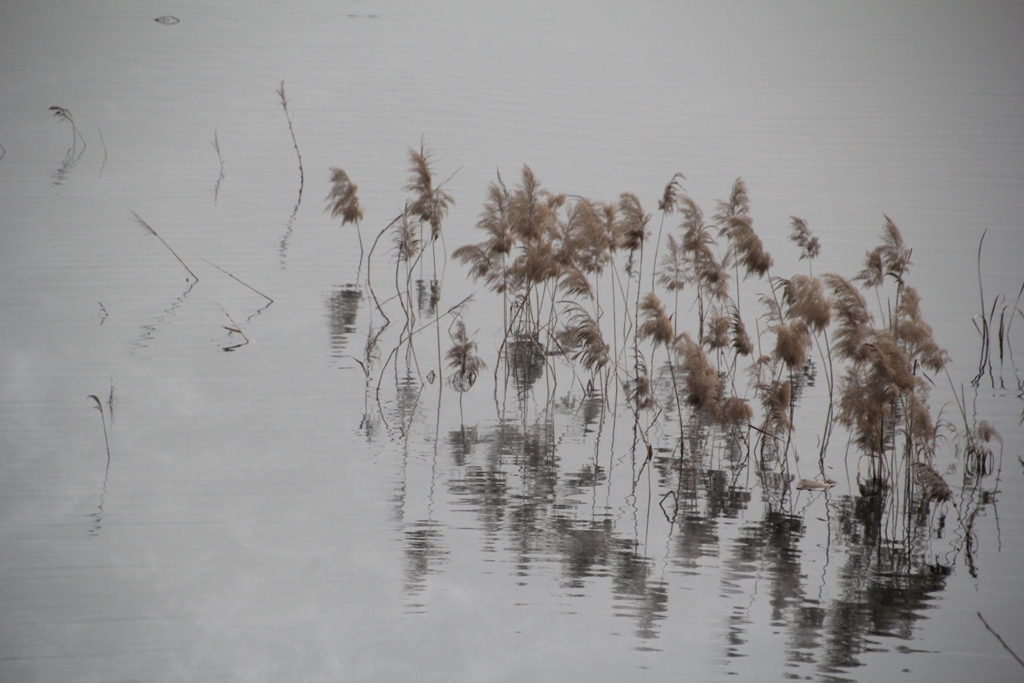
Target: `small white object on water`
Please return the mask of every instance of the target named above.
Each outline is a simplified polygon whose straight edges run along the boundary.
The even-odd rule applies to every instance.
[[[837,483],[833,480],[829,479],[822,481],[805,479],[801,479],[798,483],[796,488],[799,490],[824,491],[829,489]]]

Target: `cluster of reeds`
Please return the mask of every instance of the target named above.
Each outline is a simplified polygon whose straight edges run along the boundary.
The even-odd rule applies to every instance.
[[[748,187],[738,178],[710,218],[685,190],[681,173],[671,177],[656,205],[661,218],[653,253],[648,255],[652,218],[636,195],[627,192],[608,202],[547,190],[527,165],[513,186],[506,185],[500,173],[489,185],[476,226],[485,239],[457,247],[451,255],[501,301],[503,330],[494,367],[496,393],[501,369],[523,397],[540,377],[547,377],[549,394],[564,367],[585,395],[599,397],[608,405],[621,392],[649,449],[647,431],[669,408],[679,422],[678,453],[686,445],[685,429],[722,429],[744,444],[774,481],[787,482],[799,455],[793,440],[799,396],[821,371],[825,379],[828,403],[818,451],[821,490],[828,489],[827,453],[834,426],[843,426],[866,463],[863,492],[883,491],[899,480],[916,483],[924,502],[948,500],[946,485],[932,464],[943,423],[934,417],[928,403],[929,388],[949,359],[922,318],[920,296],[908,282],[911,252],[893,221],[886,217],[879,246],[867,252],[863,269],[850,278],[834,273],[814,276],[813,265],[822,248],[805,220],[792,216],[789,238],[809,265],[807,273],[781,277],[773,273],[774,259],[755,230]],[[397,306],[404,318],[398,344],[383,364],[385,368],[403,346],[419,372],[412,337],[430,325],[416,325],[425,304],[413,302],[413,277],[429,248],[433,268],[429,288],[438,348],[437,374],[461,395],[475,384],[485,364],[460,315],[465,299],[441,314],[436,252],[444,220],[454,200],[434,174],[428,149],[409,151],[410,179],[404,189],[411,194],[402,212],[382,228],[367,254],[366,284],[382,323],[371,322],[366,357],[359,361],[368,381],[379,358],[377,345]],[[328,207],[333,217],[358,225],[362,217],[354,184],[343,170],[331,169]],[[385,235],[390,235],[395,293],[384,299],[373,289],[371,259]],[[452,315],[447,368],[442,367],[439,320]],[[974,459],[983,463],[987,433],[977,432],[970,441]],[[423,278],[417,283],[422,300],[428,288]],[[876,312],[864,293],[874,294]]]
[[[371,379],[380,361],[382,337],[393,321],[395,302],[401,311],[402,323],[397,342],[381,364],[376,393],[379,400],[383,371],[404,349],[421,382],[430,382],[443,373],[441,352],[440,319],[448,315],[456,318],[465,301],[457,303],[441,315],[437,310],[442,288],[438,275],[438,245],[442,240],[442,224],[455,200],[445,187],[447,181],[439,181],[433,170],[431,150],[421,144],[419,150],[409,148],[409,179],[403,189],[410,193],[402,211],[380,230],[368,251],[364,250],[360,224],[364,216],[357,194],[358,187],[343,169],[331,167],[329,179],[331,186],[326,199],[332,218],[341,218],[341,224],[355,223],[360,247],[358,285],[368,290],[381,320],[370,320],[363,357],[356,359],[366,378],[368,398]],[[454,370],[448,382],[461,393],[472,386],[483,363],[476,354],[475,343],[466,336],[464,324],[459,320],[451,336],[454,344],[447,357]],[[414,336],[431,325],[417,326],[418,313],[433,316],[438,351],[436,371],[422,372],[413,341]],[[390,243],[389,255],[393,266],[394,295],[380,296],[373,284],[373,257],[382,241]],[[429,282],[413,279],[424,274],[424,258],[429,253],[431,270]],[[364,256],[366,263],[365,282],[361,278]]]

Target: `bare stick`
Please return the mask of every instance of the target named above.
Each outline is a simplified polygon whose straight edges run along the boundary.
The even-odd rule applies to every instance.
[[[98,177],[101,177],[107,160],[107,150],[105,146],[105,142],[103,138],[102,133],[97,125],[97,132],[101,141],[104,153],[103,160],[101,167],[98,174]]]
[[[300,203],[304,185],[304,173],[301,155],[296,139],[285,93],[285,86],[282,79],[280,87],[276,92],[279,96],[285,113],[289,129],[297,156],[299,165],[300,177],[300,185],[298,197]]]
[[[225,177],[224,170],[224,161],[222,156],[216,129],[212,144],[217,154],[220,167],[220,171],[219,176],[215,184],[214,195],[215,203],[217,202],[219,193],[219,188],[222,181]]]
[[[998,640],[1003,647],[1024,667],[1024,662],[1007,644],[1002,638],[986,621],[980,612],[976,613],[988,631],[992,633]]]
[[[272,303],[275,301],[271,298],[240,279],[231,273],[213,263],[208,261],[205,259],[200,259],[241,284]]]
[[[200,280],[195,274],[162,237],[147,223],[132,210],[133,215],[139,224],[144,227],[147,231],[158,239],[174,256],[189,273],[194,279],[196,283]]]
[[[87,398],[93,399],[96,404],[96,409],[100,412],[103,425],[107,458],[107,470],[109,473],[109,469],[111,456],[108,436],[102,403],[97,395],[89,395]]]
[[[237,323],[233,319],[230,315],[219,303],[215,302],[220,310],[222,311],[232,324],[232,327],[224,326],[223,327],[230,332],[236,332],[242,336],[247,344],[251,343],[251,341]]]

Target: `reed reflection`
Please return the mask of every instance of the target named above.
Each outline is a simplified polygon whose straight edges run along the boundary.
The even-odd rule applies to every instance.
[[[364,293],[355,285],[344,285],[332,291],[327,300],[327,306],[329,330],[329,337],[332,357],[339,358],[346,356],[349,337],[356,332],[356,326],[359,309]]]

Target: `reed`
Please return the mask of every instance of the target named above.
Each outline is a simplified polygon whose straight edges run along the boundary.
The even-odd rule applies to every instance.
[[[791,216],[791,232],[788,238],[800,248],[800,260],[808,260],[809,268],[813,269],[813,260],[819,256],[821,248],[820,241],[811,231],[806,221],[795,216]]]
[[[197,283],[199,279],[189,267],[174,250],[157,232],[154,228],[145,221],[136,213],[133,210],[132,213],[138,224],[144,228],[147,233],[157,238],[178,261],[192,277],[193,284]]]
[[[833,426],[844,427],[856,452],[870,463],[863,494],[900,497],[915,482],[925,506],[950,501],[932,462],[947,423],[933,415],[928,402],[933,374],[946,369],[949,359],[922,316],[920,294],[910,283],[911,251],[893,220],[885,217],[878,246],[866,252],[863,267],[851,279],[835,273],[814,276],[813,264],[822,246],[803,219],[791,216],[788,240],[808,264],[808,272],[785,278],[773,275],[774,259],[754,227],[748,187],[738,178],[709,221],[696,200],[684,192],[681,173],[671,178],[658,203],[661,219],[653,257],[647,254],[651,220],[636,194],[625,191],[609,202],[548,190],[529,166],[523,166],[516,183],[506,185],[500,172],[488,186],[476,224],[481,240],[459,246],[451,253],[473,279],[501,300],[502,320],[494,370],[496,403],[500,368],[513,380],[523,401],[542,375],[547,378],[549,405],[562,366],[587,397],[603,382],[602,400],[610,401],[609,382],[624,390],[639,441],[651,445],[648,434],[660,417],[661,397],[674,396],[682,444],[692,437],[696,454],[709,433],[724,433],[737,452],[758,450],[757,472],[772,497],[785,496],[791,464],[800,461],[793,437],[801,393],[819,372],[813,353],[816,347],[828,386],[825,424],[818,443],[820,476],[801,488],[823,491],[832,485],[825,471]],[[429,251],[435,257],[433,287],[438,272],[434,245],[443,239],[441,225],[454,201],[432,171],[432,153],[422,145],[409,153],[408,199],[402,212],[381,231],[367,255],[369,290],[375,246],[387,235],[395,265],[395,294],[384,303],[373,297],[381,315],[399,303],[406,319],[398,341],[415,360],[414,335],[452,314],[444,385],[462,394],[474,385],[485,365],[459,311],[418,326],[412,299],[412,273]],[[334,188],[328,196],[333,217],[355,223],[361,218],[352,181],[337,169],[331,169]],[[761,303],[759,315],[748,325],[742,314],[741,298],[754,296]],[[359,363],[368,381],[378,365],[368,351]],[[385,325],[371,328],[367,339],[378,345]],[[984,468],[988,458],[978,446],[971,457]],[[678,214],[678,228],[664,229],[670,214]],[[871,290],[878,302],[877,314],[864,296]],[[686,310],[690,304],[697,320],[688,326]],[[668,358],[662,366],[654,361],[663,348]],[[1017,310],[1005,305],[1003,318]],[[983,445],[981,431],[971,438]]]
[[[111,453],[107,428],[106,424],[106,420],[104,416],[103,404],[98,396],[92,394],[87,396],[87,398],[92,399],[98,412],[100,413],[105,442],[106,458],[105,481],[109,470],[111,458]],[[111,406],[112,404],[113,388],[111,388]]]
[[[463,408],[462,401],[463,394],[471,389],[475,383],[480,371],[486,367],[485,362],[479,357],[477,343],[467,335],[465,324],[461,318],[456,318],[449,330],[452,344],[446,355],[448,366],[452,371],[447,382],[459,393],[460,409],[460,416]]]
[[[86,142],[77,128],[72,113],[68,109],[58,106],[52,106],[47,109],[52,112],[54,117],[60,121],[67,122],[71,126],[73,136],[71,152],[69,154],[69,158],[74,159],[81,155],[76,153],[77,149],[77,142],[81,139],[83,154],[87,146]]]
[[[342,217],[341,225],[343,226],[349,223],[355,224],[360,251],[359,269],[357,273],[357,282],[361,273],[364,254],[364,247],[361,234],[360,223],[363,217],[363,211],[360,206],[357,192],[359,187],[352,182],[347,173],[342,169],[331,166],[329,178],[331,188],[325,200],[327,204],[325,211],[330,211],[331,217],[335,218]]]
[[[664,226],[665,218],[676,210],[679,193],[683,190],[680,180],[687,180],[683,174],[677,172],[666,185],[658,202],[658,209],[661,213],[661,217],[653,258],[654,263],[658,264],[658,259]],[[651,287],[652,291],[655,289],[657,280],[657,268],[652,270],[652,282]]]
[[[225,177],[225,165],[218,138],[217,130],[215,129],[214,139],[211,143],[216,152],[219,164],[219,175],[214,188],[214,200],[216,205],[218,199],[220,186]]]
[[[279,97],[281,105],[285,114],[294,149],[297,156],[300,179],[298,194],[297,207],[301,202],[304,186],[304,169],[300,150],[297,141],[285,91],[285,82],[282,80],[279,87],[275,92]]]

